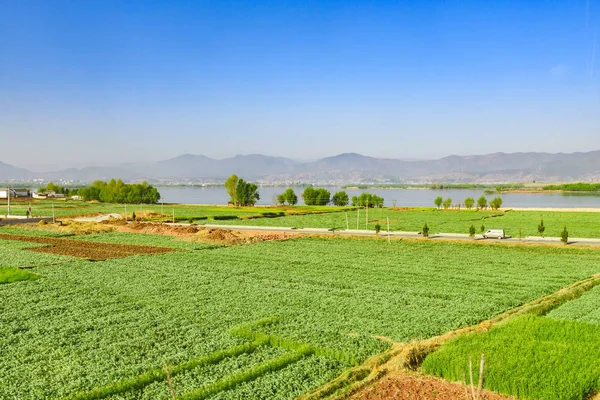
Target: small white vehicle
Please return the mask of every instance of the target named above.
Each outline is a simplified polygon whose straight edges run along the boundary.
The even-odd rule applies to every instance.
[[[486,231],[483,235],[484,239],[491,238],[502,239],[506,237],[503,229],[491,229]]]

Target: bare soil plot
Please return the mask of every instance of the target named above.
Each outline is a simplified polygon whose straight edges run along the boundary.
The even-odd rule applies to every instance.
[[[160,254],[169,252],[174,250],[166,247],[160,247],[137,245],[111,244],[81,241],[77,241],[69,239],[52,237],[35,237],[29,236],[0,234],[0,239],[16,240],[46,244],[50,246],[36,248],[27,250],[38,252],[56,254],[88,259],[93,260],[103,260],[111,258],[121,258],[144,254]]]
[[[352,400],[381,400],[385,399],[408,400],[421,400],[425,399],[440,400],[471,399],[471,388],[465,385],[458,383],[451,383],[441,379],[433,377],[407,373],[395,373],[385,377],[373,386],[351,397]],[[485,400],[507,400],[514,399],[494,393],[483,390],[480,399]]]

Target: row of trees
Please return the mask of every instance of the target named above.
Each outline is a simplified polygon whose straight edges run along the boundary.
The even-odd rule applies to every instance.
[[[66,196],[67,197],[73,196],[78,194],[78,192],[79,188],[71,188],[54,184],[55,183],[51,182],[44,187],[39,187],[38,189],[38,193],[42,193],[51,192],[51,191],[57,194],[62,194]]]
[[[349,197],[345,191],[340,191],[331,196],[330,191],[322,188],[318,188],[306,187],[301,197],[303,198],[305,205],[327,205],[331,203],[336,206],[346,206],[349,202]],[[282,205],[287,203],[289,205],[296,205],[298,202],[298,197],[292,188],[288,188],[286,191],[276,196],[276,202]]]
[[[233,174],[226,180],[225,185],[227,192],[230,197],[230,203],[236,206],[254,206],[259,199],[260,201],[260,196],[258,191],[258,187],[256,184],[247,182],[237,176],[238,175]]]
[[[374,194],[369,193],[365,192],[358,196],[352,196],[352,206],[364,207],[375,208],[375,207],[382,208],[384,204],[384,199]]]
[[[91,186],[78,189],[76,193],[86,201],[97,201],[109,203],[130,203],[128,204],[141,203],[150,204],[157,203],[160,199],[160,194],[156,188],[150,185],[145,181],[139,184],[126,184],[120,179],[111,179],[108,183],[100,180],[93,182]]]
[[[446,210],[452,206],[452,199],[448,198],[444,200],[441,196],[435,197],[434,203],[438,209],[442,207]],[[493,210],[497,210],[501,207],[503,202],[501,197],[496,197],[489,202],[489,207],[493,209]],[[488,207],[488,201],[485,196],[481,196],[477,201],[477,209],[484,209]],[[467,197],[464,201],[464,205],[467,209],[471,209],[475,204],[475,200],[471,197]]]

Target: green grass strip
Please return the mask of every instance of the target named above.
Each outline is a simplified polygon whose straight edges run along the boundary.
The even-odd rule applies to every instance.
[[[166,374],[164,369],[160,368],[154,368],[134,377],[125,378],[116,382],[87,391],[76,392],[64,398],[66,400],[81,400],[102,399],[107,397],[141,389],[152,383],[166,379]],[[202,366],[215,364],[226,358],[237,356],[246,353],[251,353],[259,347],[266,344],[265,339],[252,342],[222,350],[178,364],[169,368],[171,376]]]
[[[273,323],[279,321],[279,317],[269,317],[250,324],[240,326],[231,330],[230,333],[235,336],[239,336],[254,341],[263,341],[274,347],[280,347],[292,351],[302,351],[302,349],[309,348],[312,354],[332,358],[356,367],[360,363],[354,357],[340,350],[308,344],[285,338],[276,335],[272,335],[256,331],[251,328],[259,326],[265,326]]]
[[[183,395],[176,397],[180,400],[201,400],[223,391],[231,389],[243,383],[254,380],[267,373],[278,371],[302,358],[313,354],[309,345],[307,347],[295,352],[286,354],[277,358],[262,363],[236,374],[231,375],[216,382],[183,394]]]
[[[31,281],[36,280],[41,278],[41,276],[15,267],[0,267],[0,284],[4,284],[13,283],[19,281]]]

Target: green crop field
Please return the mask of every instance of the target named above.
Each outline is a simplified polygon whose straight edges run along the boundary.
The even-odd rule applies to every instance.
[[[196,218],[209,218],[227,216],[261,216],[265,213],[301,214],[315,212],[332,212],[349,209],[348,207],[321,206],[295,206],[265,207],[261,206],[251,207],[232,207],[212,205],[174,204],[145,204],[141,206],[137,204],[118,204],[94,202],[54,200],[32,200],[11,202],[11,215],[20,216],[25,216],[30,203],[33,216],[52,216],[54,207],[54,214],[56,218],[72,217],[112,213],[127,214],[130,219],[134,211],[138,217],[142,214],[149,215],[149,219],[161,219],[160,215],[163,215],[162,219],[171,220],[174,211],[176,220],[186,220]],[[7,206],[5,200],[0,202],[0,213],[4,214]]]
[[[596,287],[578,299],[567,303],[552,311],[548,315],[548,317],[562,320],[566,320],[586,322],[600,325],[600,287]]]
[[[387,349],[389,344],[373,337],[377,334],[400,342],[431,337],[459,327],[470,325],[599,272],[596,252],[566,248],[529,247],[401,241],[391,243],[375,240],[301,238],[280,242],[268,242],[228,247],[210,247],[92,262],[64,256],[33,252],[17,247],[0,249],[0,266],[34,265],[43,279],[0,285],[0,398],[28,399],[51,398],[168,399],[169,395],[162,366],[167,362],[173,373],[174,388],[179,399],[219,398],[289,399],[320,386],[353,365]],[[175,239],[110,233],[87,237],[96,241],[169,245]]]
[[[539,236],[537,228],[542,217],[546,227],[545,236],[559,236],[566,225],[571,237],[589,237],[596,238],[600,237],[600,212],[515,211],[440,210],[427,208],[421,209],[397,210],[385,208],[380,209],[376,208],[368,211],[369,222],[368,229],[373,230],[378,223],[384,232],[387,228],[387,221],[389,217],[390,229],[394,231],[420,231],[426,222],[433,232],[458,233],[468,233],[472,224],[478,233],[482,224],[487,228],[505,229],[507,235],[518,237],[518,231],[521,227],[522,236]],[[350,229],[358,229],[365,229],[365,209],[357,211],[258,219],[219,221],[198,221],[198,223],[262,226],[276,226],[302,228],[312,227],[317,228],[325,228],[346,229],[347,223]]]
[[[451,381],[465,381],[465,376],[469,377],[469,359],[473,360],[474,368],[474,381],[478,382],[480,354],[485,355],[484,387],[497,392],[518,397],[523,400],[543,400],[547,399],[566,400],[579,400],[586,399],[600,388],[600,326],[579,322],[554,320],[550,318],[525,315],[503,325],[493,328],[489,332],[469,334],[454,340],[426,358],[423,364],[423,370]]]

